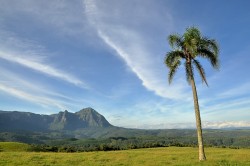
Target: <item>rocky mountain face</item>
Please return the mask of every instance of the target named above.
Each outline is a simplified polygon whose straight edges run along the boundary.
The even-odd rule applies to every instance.
[[[83,109],[78,112],[72,113],[67,111],[67,110],[63,112],[59,112],[58,114],[47,115],[43,115],[26,112],[10,111],[0,111],[0,131],[10,131],[21,130],[38,131],[61,130],[74,130],[86,128],[97,127],[111,127],[112,125],[106,120],[104,116],[103,116],[93,109],[91,108],[86,108],[84,109]]]

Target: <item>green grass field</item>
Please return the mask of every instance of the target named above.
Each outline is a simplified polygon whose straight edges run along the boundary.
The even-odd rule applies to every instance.
[[[28,145],[19,143],[0,143],[0,165],[29,165],[33,166],[38,165],[48,166],[51,165],[56,165],[60,166],[65,165],[103,166],[108,166],[115,165],[121,166],[125,165],[130,166],[136,165],[151,166],[156,166],[160,165],[164,166],[171,165],[185,165],[189,166],[196,165],[224,166],[235,166],[250,165],[250,149],[239,149],[217,148],[206,148],[207,161],[203,162],[198,162],[198,155],[197,148],[187,147],[169,147],[163,148],[141,149],[132,150],[116,151],[102,152],[104,151],[94,152],[70,153],[28,152]]]

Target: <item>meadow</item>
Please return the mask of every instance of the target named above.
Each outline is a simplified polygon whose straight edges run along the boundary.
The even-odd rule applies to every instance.
[[[21,143],[16,143],[0,142],[0,165],[28,165],[32,166],[37,165],[45,166],[56,165],[60,166],[67,165],[101,166],[135,166],[139,165],[147,166],[184,165],[188,166],[192,165],[211,166],[238,166],[250,165],[250,149],[240,149],[218,148],[206,148],[207,161],[203,162],[198,162],[198,149],[194,147],[173,147],[159,148],[137,149],[132,150],[112,151],[105,151],[73,153],[66,153],[44,152],[29,152],[29,145]]]

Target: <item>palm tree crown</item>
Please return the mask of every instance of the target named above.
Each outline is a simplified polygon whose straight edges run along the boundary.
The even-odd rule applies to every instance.
[[[203,82],[205,82],[207,86],[208,85],[205,74],[205,72],[199,61],[195,57],[200,57],[208,59],[213,67],[216,69],[220,68],[219,67],[219,63],[218,58],[219,48],[217,43],[214,39],[210,39],[206,37],[203,37],[198,29],[194,27],[189,27],[191,28],[187,28],[186,32],[181,36],[177,34],[171,35],[169,35],[168,40],[170,45],[173,50],[173,51],[168,52],[166,56],[165,63],[170,70],[169,72],[168,79],[169,83],[171,83],[176,72],[178,68],[181,64],[181,60],[185,60],[185,63],[186,75],[188,83],[190,84],[191,77],[193,77],[193,67],[194,65],[197,69],[201,77]]]

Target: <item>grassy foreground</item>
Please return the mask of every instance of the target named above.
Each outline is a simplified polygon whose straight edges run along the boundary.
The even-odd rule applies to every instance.
[[[143,149],[116,151],[102,152],[104,151],[94,152],[70,153],[31,152],[27,152],[28,146],[29,145],[17,143],[0,143],[0,165],[32,165],[30,166],[39,165],[47,166],[52,165],[61,165],[59,166],[66,165],[102,166],[120,165],[118,166],[126,165],[131,166],[135,165],[152,166],[163,165],[161,166],[170,165],[185,165],[189,166],[196,165],[224,166],[248,165],[250,166],[250,149],[239,149],[217,148],[206,148],[207,161],[203,162],[198,162],[198,149],[190,147],[169,147],[163,148]]]

